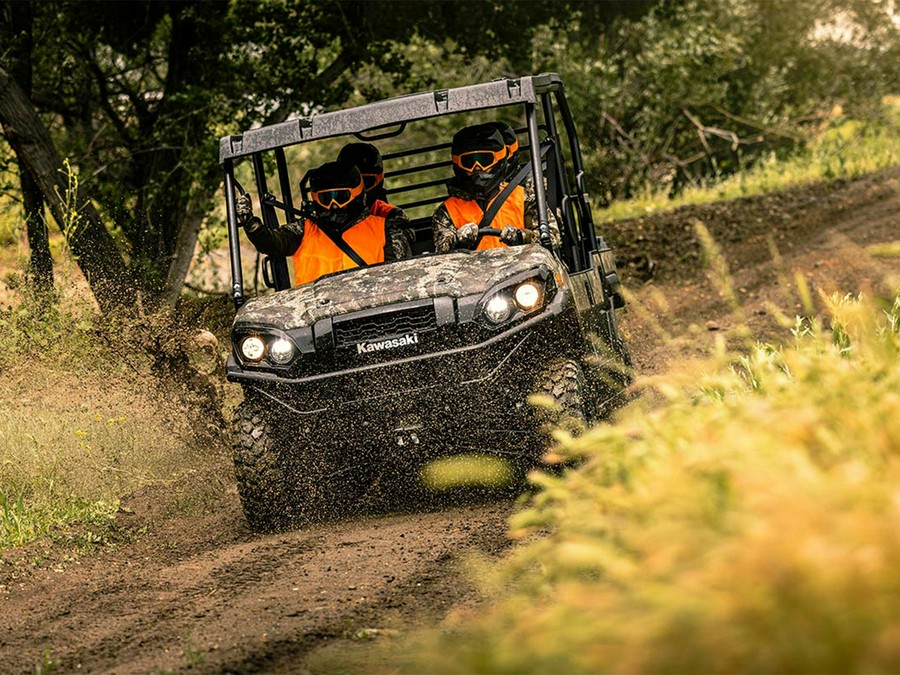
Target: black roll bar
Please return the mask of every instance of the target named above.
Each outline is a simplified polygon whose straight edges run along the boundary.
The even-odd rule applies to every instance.
[[[575,264],[577,270],[585,269],[589,266],[587,254],[580,245],[580,237],[578,236],[577,225],[569,196],[570,188],[567,175],[563,167],[561,141],[550,94],[546,93],[541,96],[543,112],[549,135],[556,153],[556,159],[553,166],[558,187],[562,194],[561,203],[563,222],[568,232],[569,248],[570,255]]]
[[[548,249],[552,248],[552,240],[550,235],[546,199],[544,188],[541,152],[531,152],[531,160],[539,222],[539,231],[541,244]],[[525,106],[526,119],[530,146],[534,148],[540,148],[535,104],[528,102]]]
[[[243,284],[240,249],[239,229],[237,223],[235,209],[235,199],[236,199],[233,161],[229,159],[224,162],[225,177],[226,216],[229,238],[229,243],[232,279],[232,297],[236,311],[244,303]]]
[[[589,203],[585,184],[583,159],[581,153],[577,133],[565,95],[563,83],[560,81],[555,91],[556,100],[569,140],[571,156],[577,191],[576,200],[576,206],[579,210],[582,241],[590,251],[597,250],[597,238],[594,226],[593,217]]]

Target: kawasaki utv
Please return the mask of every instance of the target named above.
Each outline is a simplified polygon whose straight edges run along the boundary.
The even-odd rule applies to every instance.
[[[304,117],[221,139],[234,299],[233,350],[226,367],[228,380],[241,383],[245,397],[234,418],[234,459],[240,498],[251,527],[264,530],[313,520],[343,500],[353,500],[387,465],[404,465],[414,472],[432,459],[465,453],[497,454],[518,466],[534,465],[547,447],[547,418],[587,420],[609,410],[627,382],[630,359],[616,322],[616,310],[624,305],[611,250],[596,233],[587,195],[579,142],[559,75],[550,73],[403,96],[350,109]],[[255,189],[262,219],[273,228],[301,216],[291,187],[298,184],[303,201],[302,171],[334,157],[342,142],[373,142],[381,149],[390,201],[407,212],[414,237],[413,258],[342,271],[294,288],[285,258],[256,259],[267,289],[253,297],[246,296],[235,198],[243,189],[236,173]],[[455,130],[473,123],[502,120],[516,128],[525,162],[508,181],[512,186],[533,180],[542,244],[434,254],[430,214],[446,196],[445,181],[452,176],[449,140]],[[532,393],[544,394],[556,403],[555,412],[526,403]],[[555,214],[561,233],[561,247],[552,247],[547,212]],[[479,225],[481,235],[497,235],[490,207]],[[330,140],[332,155],[315,157],[312,148]]]

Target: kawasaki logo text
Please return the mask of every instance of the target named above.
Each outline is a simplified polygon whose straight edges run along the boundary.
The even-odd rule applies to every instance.
[[[417,334],[409,334],[401,337],[377,342],[365,342],[357,344],[357,353],[368,353],[387,349],[391,349],[403,346],[418,344],[419,340]]]

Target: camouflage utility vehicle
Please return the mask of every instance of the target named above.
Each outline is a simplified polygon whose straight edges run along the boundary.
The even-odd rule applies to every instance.
[[[550,73],[403,96],[355,108],[299,118],[220,139],[220,159],[224,172],[234,298],[233,353],[227,363],[227,378],[242,385],[245,397],[234,419],[234,459],[240,496],[248,520],[255,529],[269,529],[316,518],[335,504],[352,499],[392,466],[420,467],[434,457],[473,452],[504,455],[523,467],[538,460],[547,444],[542,429],[548,414],[527,404],[530,393],[543,393],[555,400],[559,413],[579,420],[602,414],[621,393],[631,361],[617,326],[616,312],[623,304],[612,252],[594,228],[578,139],[559,75]],[[235,198],[244,192],[238,177],[254,187],[263,221],[275,228],[302,214],[303,180],[295,203],[298,177],[315,162],[314,148],[360,140],[379,144],[390,201],[407,212],[414,235],[413,258],[338,272],[293,288],[286,259],[267,257],[260,264],[267,289],[251,298],[245,289]],[[519,155],[527,158],[509,183],[532,181],[539,215],[541,244],[434,254],[430,216],[446,196],[445,181],[452,175],[449,148],[453,131],[470,123],[503,119],[513,126],[520,140]],[[560,224],[561,246],[551,245],[548,209]],[[488,210],[479,233],[497,235]]]

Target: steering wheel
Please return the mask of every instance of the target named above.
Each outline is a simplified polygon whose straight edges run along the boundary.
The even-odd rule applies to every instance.
[[[488,236],[494,236],[499,237],[501,233],[501,229],[490,227],[482,227],[478,229],[478,236],[476,242],[477,244],[481,241],[483,237]]]

